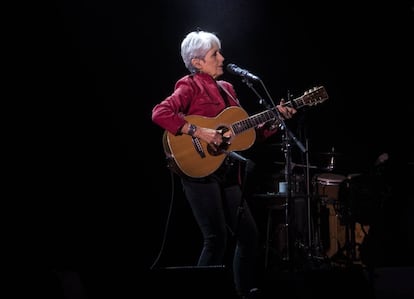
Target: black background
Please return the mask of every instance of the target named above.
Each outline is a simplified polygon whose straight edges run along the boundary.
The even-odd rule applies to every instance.
[[[144,4],[134,1],[60,1],[35,14],[36,24],[26,29],[32,35],[27,45],[31,51],[26,57],[28,66],[26,91],[37,100],[28,104],[31,138],[27,149],[29,176],[34,177],[32,189],[41,199],[30,205],[29,214],[36,221],[29,228],[46,264],[52,268],[103,269],[112,278],[114,270],[146,272],[154,262],[160,249],[172,199],[173,204],[166,245],[158,266],[195,265],[201,243],[200,236],[177,181],[172,181],[165,164],[161,140],[163,131],[151,122],[151,108],[172,92],[176,80],[187,73],[180,56],[180,42],[188,32],[198,28],[217,33],[221,40],[225,63],[234,63],[261,77],[275,103],[288,96],[297,97],[310,88],[324,85],[330,97],[326,102],[302,110],[287,124],[302,142],[308,141],[311,165],[323,164],[318,153],[328,152],[334,147],[344,160],[346,173],[362,173],[368,170],[379,153],[387,150],[393,163],[392,182],[397,191],[387,207],[386,222],[387,234],[381,244],[385,249],[379,263],[402,265],[411,263],[407,247],[412,241],[412,179],[413,145],[412,97],[413,9],[411,4],[392,1],[370,4],[357,1],[334,3],[287,1],[152,1]],[[281,138],[279,134],[264,143],[244,153],[260,165],[268,166],[284,160],[278,144]],[[256,95],[236,76],[225,73],[223,78],[235,84],[241,104],[250,114],[263,110]],[[303,162],[295,145],[293,153],[297,163]]]

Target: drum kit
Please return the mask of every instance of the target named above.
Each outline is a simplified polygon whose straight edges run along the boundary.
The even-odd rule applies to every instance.
[[[291,252],[293,247],[305,248],[305,254],[321,260],[335,261],[356,262],[360,259],[359,248],[369,229],[369,223],[358,223],[354,216],[355,212],[350,204],[348,189],[354,178],[361,174],[347,174],[342,170],[343,154],[335,152],[333,147],[331,152],[318,152],[317,165],[298,164],[291,162],[292,173],[290,197],[294,199],[293,212],[286,211],[278,214],[286,217],[281,221],[272,220],[279,226],[274,230],[279,235],[275,237],[276,242],[273,246],[279,256],[285,260],[290,258],[291,254],[286,254],[287,250]],[[276,192],[266,193],[267,198],[271,196],[278,200],[278,204],[270,205],[270,210],[281,210],[293,207],[282,200],[287,188],[283,185],[286,178],[285,173],[274,174]],[[271,213],[269,209],[266,237],[266,268],[269,260],[271,241]],[[292,214],[295,215],[294,232],[280,229],[292,225],[287,218]],[[303,225],[303,217],[307,218],[307,224]],[[274,164],[281,165],[285,162],[274,162]],[[306,175],[312,179],[305,179]]]

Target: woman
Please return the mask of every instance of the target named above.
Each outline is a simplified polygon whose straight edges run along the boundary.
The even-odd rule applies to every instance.
[[[225,157],[216,169],[212,172],[207,171],[205,176],[182,175],[181,180],[184,192],[203,235],[204,241],[202,250],[198,262],[198,266],[222,265],[228,241],[229,231],[236,239],[235,248],[233,258],[233,270],[235,289],[241,298],[251,298],[257,287],[258,232],[255,221],[246,202],[242,200],[241,175],[242,161],[233,160],[230,155],[221,154],[225,148],[231,144],[234,132],[230,129],[226,130],[208,126],[198,125],[189,121],[188,116],[198,116],[209,119],[214,119],[229,107],[240,107],[234,88],[229,82],[217,79],[223,74],[223,66],[224,58],[221,52],[221,40],[213,33],[202,31],[195,31],[189,33],[183,40],[181,44],[181,55],[185,65],[190,73],[177,81],[173,93],[154,107],[152,113],[152,120],[172,136],[190,135],[192,139],[208,145],[208,153],[202,152],[204,148],[198,154],[205,156],[217,152],[219,157]],[[277,126],[271,126],[266,123],[258,126],[256,130],[259,137],[269,137],[277,131]],[[296,111],[295,109],[278,105],[277,108],[285,119],[291,118]]]

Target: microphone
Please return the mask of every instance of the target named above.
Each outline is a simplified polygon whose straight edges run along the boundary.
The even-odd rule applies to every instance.
[[[245,78],[250,79],[254,81],[260,81],[261,79],[257,76],[244,69],[241,68],[234,64],[228,64],[227,67],[228,72],[229,72],[232,74],[238,75]]]
[[[255,164],[252,160],[248,159],[233,151],[229,152],[226,152],[228,156],[232,159],[240,162],[245,163],[246,167],[245,172],[246,170],[246,174],[250,172],[254,169],[255,165]]]
[[[230,152],[226,152],[228,156],[235,160],[239,160],[238,161],[247,163],[250,160],[233,151]]]

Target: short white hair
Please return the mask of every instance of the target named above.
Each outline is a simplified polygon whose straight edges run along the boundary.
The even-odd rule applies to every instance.
[[[195,31],[188,33],[181,43],[181,55],[184,63],[187,69],[192,73],[197,72],[197,69],[192,65],[191,60],[194,58],[204,58],[207,53],[213,46],[217,46],[220,50],[221,46],[221,43],[218,37],[214,33],[203,31]]]

